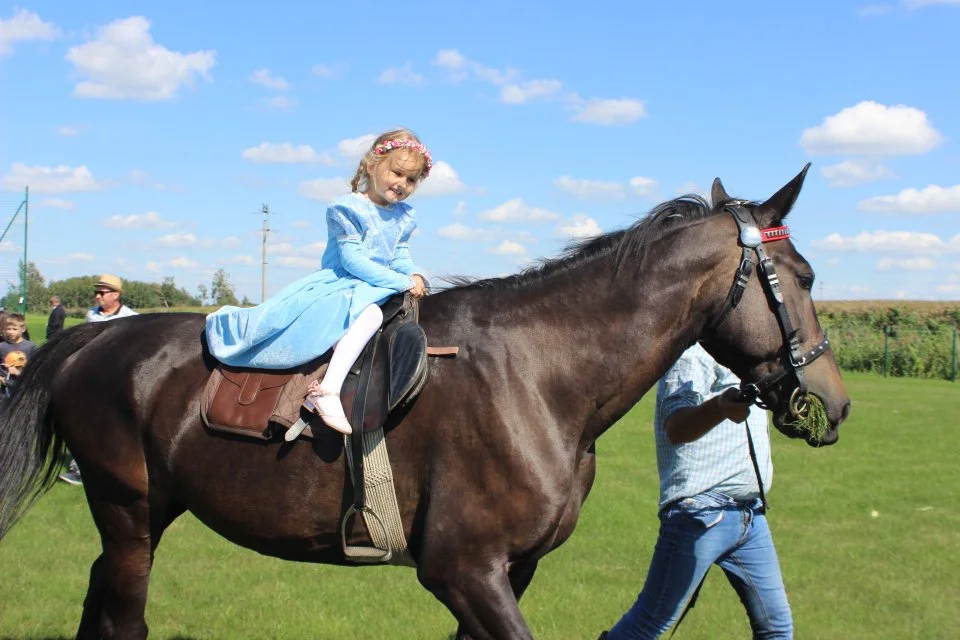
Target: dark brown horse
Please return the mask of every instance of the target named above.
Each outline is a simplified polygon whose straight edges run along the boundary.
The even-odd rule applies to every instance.
[[[461,346],[457,358],[432,361],[427,386],[409,409],[386,426],[401,515],[419,580],[457,617],[460,638],[515,640],[532,637],[517,605],[541,558],[571,536],[595,475],[594,442],[641,398],[683,350],[702,337],[706,348],[747,382],[761,381],[761,400],[773,411],[776,428],[795,437],[787,417],[790,397],[802,379],[804,392],[822,399],[831,427],[819,445],[833,443],[850,406],[832,353],[808,363],[795,352],[812,350],[824,340],[810,295],[812,269],[787,238],[763,245],[779,276],[779,287],[752,276],[740,295],[729,295],[744,254],[734,208],[761,229],[780,226],[800,191],[806,169],[763,204],[731,200],[716,181],[712,208],[696,196],[665,202],[632,227],[584,241],[561,257],[522,274],[453,287],[423,300],[420,318],[431,343]],[[230,541],[265,554],[291,560],[344,564],[337,525],[352,496],[341,442],[333,432],[316,440],[254,442],[207,431],[200,420],[200,396],[213,364],[202,348],[203,315],[154,314],[76,327],[44,346],[27,369],[19,391],[0,418],[0,537],[51,483],[64,443],[79,463],[91,512],[102,537],[102,553],[93,564],[77,638],[144,639],[146,593],[153,555],[164,530],[187,509]],[[793,326],[783,330],[777,315],[786,313]]]

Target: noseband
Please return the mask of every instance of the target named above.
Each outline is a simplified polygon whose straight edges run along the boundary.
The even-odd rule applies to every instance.
[[[723,310],[704,332],[709,335],[715,332],[739,303],[751,276],[758,266],[766,297],[773,307],[783,339],[786,353],[785,362],[780,369],[753,383],[740,383],[740,399],[751,401],[766,409],[761,399],[763,394],[789,374],[793,374],[797,384],[790,397],[788,405],[790,413],[795,417],[804,417],[809,409],[806,384],[803,368],[810,364],[830,348],[829,339],[825,336],[816,346],[802,353],[796,330],[789,316],[773,261],[764,250],[763,244],[789,238],[789,230],[785,225],[759,230],[745,205],[747,201],[733,200],[725,204],[724,209],[732,215],[739,229],[739,243],[742,248],[742,258],[732,286],[727,296]]]

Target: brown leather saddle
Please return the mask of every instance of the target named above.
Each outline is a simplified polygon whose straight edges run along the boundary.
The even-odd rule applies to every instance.
[[[391,297],[381,306],[384,318],[382,326],[368,343],[352,367],[340,394],[355,433],[373,430],[382,426],[391,412],[415,399],[426,382],[428,355],[455,355],[457,347],[428,348],[425,333],[418,323],[418,301],[407,293]],[[267,440],[273,439],[302,417],[308,424],[327,429],[317,417],[301,407],[310,380],[322,378],[331,357],[329,353],[296,368],[284,370],[263,370],[239,368],[218,364],[211,374],[201,400],[201,412],[204,422],[211,430]],[[309,425],[302,436],[314,437]]]

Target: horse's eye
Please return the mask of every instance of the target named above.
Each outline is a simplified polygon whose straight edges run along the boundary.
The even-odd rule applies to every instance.
[[[813,286],[814,280],[814,276],[812,275],[797,276],[797,281],[800,287],[805,290],[811,290]]]

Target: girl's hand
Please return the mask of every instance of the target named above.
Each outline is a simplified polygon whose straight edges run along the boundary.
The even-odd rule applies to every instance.
[[[413,274],[412,278],[414,282],[414,286],[409,289],[410,293],[415,297],[422,297],[427,295],[427,291],[426,284],[422,276],[418,274]]]

